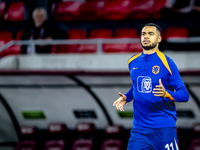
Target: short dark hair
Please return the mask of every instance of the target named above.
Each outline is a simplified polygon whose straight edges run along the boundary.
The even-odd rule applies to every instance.
[[[143,28],[146,26],[152,26],[156,27],[157,31],[158,30],[161,36],[161,29],[157,24],[153,23],[148,23],[144,25]]]

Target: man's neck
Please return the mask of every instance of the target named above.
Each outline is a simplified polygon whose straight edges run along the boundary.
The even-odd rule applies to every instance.
[[[158,49],[158,46],[155,47],[155,48],[148,50],[143,49],[143,53],[146,54],[151,54],[155,53]]]

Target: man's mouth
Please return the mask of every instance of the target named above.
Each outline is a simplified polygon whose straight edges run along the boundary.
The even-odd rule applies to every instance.
[[[143,43],[146,44],[150,43],[150,41],[148,40],[144,40]]]

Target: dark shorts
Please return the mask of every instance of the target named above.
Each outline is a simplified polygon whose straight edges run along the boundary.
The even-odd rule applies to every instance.
[[[176,130],[176,128],[172,127],[168,128],[156,129],[132,129],[131,131],[131,135],[129,139],[128,148],[128,150],[179,150],[178,140]]]

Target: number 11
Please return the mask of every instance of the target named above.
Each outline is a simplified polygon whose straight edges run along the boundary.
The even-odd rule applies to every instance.
[[[167,150],[171,150],[170,149],[171,146],[172,150],[174,150],[173,145],[173,143],[169,144],[171,145],[167,144],[166,143],[165,148],[167,148]]]

